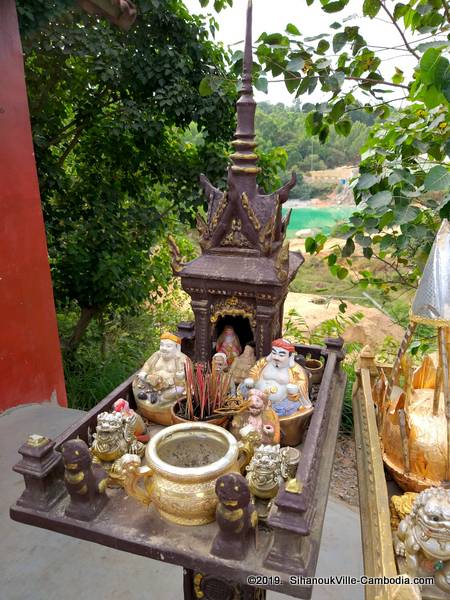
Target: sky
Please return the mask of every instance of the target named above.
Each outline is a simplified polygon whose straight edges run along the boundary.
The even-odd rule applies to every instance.
[[[376,51],[383,60],[382,69],[389,77],[394,74],[396,65],[404,71],[407,79],[413,68],[415,61],[402,47],[396,50],[386,50],[381,47],[402,45],[403,41],[399,33],[381,11],[377,18],[372,20],[362,16],[362,0],[351,0],[345,10],[336,14],[327,14],[322,11],[318,0],[308,7],[305,0],[253,0],[253,42],[265,31],[266,33],[284,32],[287,24],[294,23],[305,38],[328,31],[335,33],[335,30],[329,30],[329,24],[351,17],[344,25],[358,25],[363,36],[370,45],[377,46]],[[201,8],[199,0],[183,0],[191,13],[202,14],[209,12],[214,15],[220,26],[215,39],[227,45],[232,45],[234,50],[243,48],[247,0],[234,0],[233,6],[215,14],[211,4],[205,8]],[[256,91],[255,96],[258,102],[267,100],[273,103],[282,102],[290,105],[295,97],[287,92],[283,80],[279,78],[277,82],[270,82],[268,94]],[[312,98],[302,97],[302,101],[321,101],[325,98],[316,92]],[[401,91],[394,90],[394,94],[401,96]],[[411,34],[407,39],[412,40]]]

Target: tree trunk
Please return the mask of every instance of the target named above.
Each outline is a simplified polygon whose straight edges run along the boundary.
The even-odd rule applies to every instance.
[[[75,353],[93,317],[100,313],[100,309],[97,307],[82,307],[79,318],[69,339],[67,339],[63,345],[64,351],[70,353]]]

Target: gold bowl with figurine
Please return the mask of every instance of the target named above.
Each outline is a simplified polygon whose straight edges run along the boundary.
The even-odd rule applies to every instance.
[[[240,471],[238,460],[239,452],[237,440],[226,429],[207,423],[196,422],[177,424],[163,429],[152,438],[146,448],[144,466],[137,467],[131,463],[125,478],[124,486],[128,494],[147,505],[152,502],[163,518],[181,525],[201,525],[214,521],[217,502],[217,497],[215,493],[215,484],[218,477],[226,473]]]

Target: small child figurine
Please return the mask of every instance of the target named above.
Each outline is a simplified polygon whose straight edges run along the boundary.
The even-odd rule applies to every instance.
[[[217,478],[215,490],[219,500],[216,512],[216,520],[219,527],[219,531],[214,539],[211,549],[211,554],[227,559],[242,560],[246,557],[250,542],[257,523],[257,514],[254,506],[251,501],[251,497],[247,481],[243,476],[237,473],[229,473]]]
[[[234,416],[231,426],[231,431],[238,440],[242,439],[243,435],[242,430],[246,430],[250,427],[257,432],[259,439],[259,444],[278,444],[280,441],[280,426],[278,416],[271,407],[266,392],[253,388],[249,390],[248,397],[249,405],[247,409]]]
[[[120,398],[114,402],[113,407],[113,411],[121,413],[122,417],[125,419],[129,418],[134,420],[134,437],[139,441],[145,443],[149,442],[149,437],[146,426],[141,416],[132,409],[131,409],[127,400]]]
[[[62,455],[65,469],[64,480],[66,488],[70,496],[70,503],[65,512],[66,516],[85,521],[90,521],[100,512],[108,500],[105,491],[108,477],[106,472],[98,465],[92,465],[92,458],[87,444],[80,439],[66,441],[62,448]]]

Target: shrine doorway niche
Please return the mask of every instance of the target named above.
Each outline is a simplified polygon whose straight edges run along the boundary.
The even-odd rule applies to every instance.
[[[218,318],[214,328],[213,338],[214,348],[218,338],[226,326],[232,326],[238,337],[241,345],[242,350],[244,350],[246,344],[254,345],[254,333],[250,322],[248,318],[240,315],[223,315]]]

